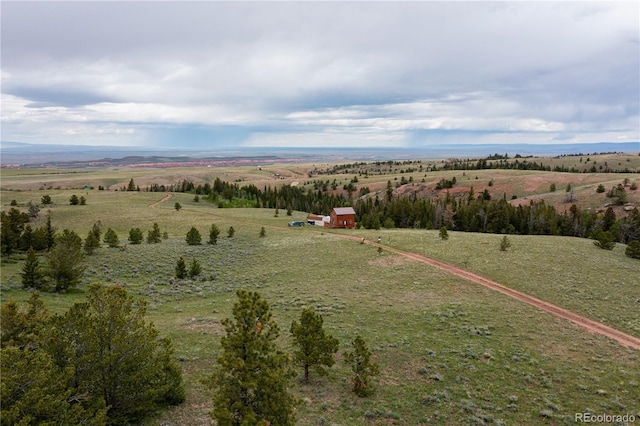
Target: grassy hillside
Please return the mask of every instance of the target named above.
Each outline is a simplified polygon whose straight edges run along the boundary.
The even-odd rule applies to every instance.
[[[167,202],[151,208],[165,193],[59,190],[2,192],[3,209],[13,198],[21,205],[50,193],[55,204],[51,209],[54,225],[75,230],[84,238],[95,221],[114,229],[124,244],[129,228],[139,226],[145,234],[155,221],[170,238],[156,245],[127,245],[125,250],[102,248],[87,260],[86,282],[119,283],[150,302],[149,318],[164,335],[172,339],[187,382],[187,403],[150,420],[147,424],[210,424],[211,394],[200,381],[213,371],[223,329],[219,321],[230,316],[237,288],[257,290],[269,301],[281,331],[281,347],[290,350],[289,326],[305,306],[314,308],[324,316],[326,328],[341,341],[341,355],[358,333],[367,341],[382,371],[375,396],[360,400],[349,391],[348,368],[340,358],[326,379],[312,375],[311,385],[296,379],[291,388],[303,400],[297,410],[300,425],[425,424],[573,424],[575,412],[640,415],[640,354],[534,308],[419,263],[353,241],[343,240],[318,227],[288,228],[287,221],[306,218],[306,212],[293,212],[293,216],[257,209],[219,209],[206,202],[195,203],[191,194],[176,194]],[[441,241],[435,231],[394,230],[372,231],[343,231],[370,239],[381,236],[383,244],[424,254],[456,264],[640,337],[639,287],[640,262],[623,256],[623,245],[610,252],[597,249],[589,240],[555,237],[513,236],[511,250],[499,252],[500,235],[450,233],[449,241]],[[27,299],[28,293],[20,288],[19,262],[2,264],[2,298]],[[172,279],[178,256],[198,259],[204,269],[197,281]],[[206,241],[210,224],[216,223],[222,231],[218,245],[187,246],[184,238],[190,226],[197,226]],[[44,294],[45,303],[56,312],[83,298],[84,286],[65,295]],[[74,193],[87,197],[87,206],[68,206],[68,198]],[[238,231],[232,239],[225,235],[229,225]],[[128,177],[116,174],[113,178],[126,185]],[[184,208],[178,212],[172,207],[177,200]],[[259,238],[260,227],[266,227],[266,238]],[[5,179],[3,170],[3,188],[15,178]]]

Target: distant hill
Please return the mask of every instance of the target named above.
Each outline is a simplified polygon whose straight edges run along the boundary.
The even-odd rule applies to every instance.
[[[468,158],[483,157],[494,154],[552,156],[620,152],[631,153],[640,152],[640,142],[617,143],[563,144],[544,145],[528,144],[495,144],[479,145],[465,144],[430,146],[407,148],[302,148],[298,147],[284,148],[247,148],[198,150],[192,149],[176,149],[143,147],[56,145],[32,144],[11,141],[1,141],[0,146],[0,163],[2,167],[13,166],[61,166],[82,167],[88,162],[95,167],[104,162],[104,166],[131,164],[132,157],[140,157],[135,160],[140,163],[199,162],[206,160],[241,159],[253,159],[255,164],[262,163],[265,158],[286,162],[301,161],[369,161],[392,160],[415,158]]]

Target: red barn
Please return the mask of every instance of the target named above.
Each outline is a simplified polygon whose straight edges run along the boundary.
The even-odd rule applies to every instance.
[[[330,214],[330,219],[328,227],[333,228],[344,228],[351,229],[355,227],[355,210],[351,207],[339,207],[333,209]]]

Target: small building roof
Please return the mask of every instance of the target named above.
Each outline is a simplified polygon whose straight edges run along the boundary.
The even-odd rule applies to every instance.
[[[332,210],[335,211],[336,215],[351,215],[349,214],[355,215],[355,212],[353,208],[351,207],[337,207]]]

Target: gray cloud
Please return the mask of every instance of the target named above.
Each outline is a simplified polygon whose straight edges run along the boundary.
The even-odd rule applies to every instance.
[[[153,143],[154,137],[169,144],[171,139],[192,136],[203,144],[209,134],[213,144],[230,143],[295,143],[302,140],[311,143],[413,144],[430,143],[430,131],[448,132],[447,142],[459,134],[469,142],[476,131],[478,141],[508,141],[512,131],[522,132],[517,141],[551,142],[570,134],[573,141],[639,140],[640,70],[638,4],[631,2],[299,2],[6,2],[2,6],[2,56],[3,138],[33,142],[46,133],[48,140],[67,141],[75,137],[108,143],[129,134],[128,143]]]

